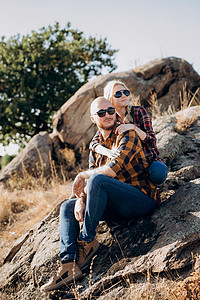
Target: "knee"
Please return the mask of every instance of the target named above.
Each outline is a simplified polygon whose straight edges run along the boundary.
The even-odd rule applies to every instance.
[[[168,171],[167,166],[163,163],[159,161],[156,161],[152,163],[148,170],[149,176],[150,174],[150,179],[154,184],[159,185],[163,184],[167,177]]]
[[[96,173],[97,174],[94,174],[90,177],[88,181],[88,185],[95,185],[103,182],[103,181],[105,177],[105,175]]]
[[[70,212],[74,212],[75,201],[77,201],[73,199],[71,200],[67,200],[63,203],[62,204],[60,208],[60,216],[67,216],[65,215],[72,213]]]

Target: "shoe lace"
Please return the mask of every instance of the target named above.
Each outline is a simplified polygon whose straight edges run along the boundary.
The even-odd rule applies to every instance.
[[[62,269],[62,266],[60,262],[57,262],[57,263],[59,267],[58,269],[54,270],[53,278],[55,279],[56,278],[61,276],[59,275]]]

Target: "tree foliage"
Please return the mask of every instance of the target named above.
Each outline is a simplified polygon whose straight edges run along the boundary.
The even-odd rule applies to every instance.
[[[91,37],[85,38],[83,32],[72,29],[69,22],[62,30],[58,22],[53,26],[44,27],[38,31],[40,32],[32,31],[30,35],[26,35],[21,38],[20,35],[14,36],[6,41],[4,36],[1,38],[0,47],[0,142],[6,145],[12,141],[22,144],[40,131],[51,131],[52,117],[55,112],[85,83],[94,75],[99,75],[106,68],[107,72],[111,72],[117,68],[114,62],[115,54],[118,50],[112,50],[106,39]]]
[[[8,154],[4,155],[4,156],[0,158],[0,169],[1,169],[9,163],[15,156],[16,155],[9,155]]]

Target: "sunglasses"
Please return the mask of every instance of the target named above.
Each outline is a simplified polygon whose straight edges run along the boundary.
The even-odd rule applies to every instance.
[[[115,98],[119,98],[122,97],[122,93],[126,96],[128,97],[130,95],[130,91],[128,90],[124,90],[120,91],[117,91],[114,95]]]
[[[115,112],[115,108],[113,107],[109,107],[109,108],[104,110],[102,109],[100,110],[96,113],[94,114],[96,114],[101,118],[105,116],[106,115],[106,111],[109,115],[113,115]]]

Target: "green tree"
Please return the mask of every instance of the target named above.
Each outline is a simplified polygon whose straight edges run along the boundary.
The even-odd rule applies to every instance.
[[[115,54],[118,50],[112,50],[106,39],[91,37],[85,38],[83,32],[72,29],[70,22],[61,30],[58,22],[53,26],[44,27],[38,31],[40,32],[32,31],[30,35],[26,35],[21,38],[20,35],[14,36],[6,41],[5,37],[1,37],[0,46],[0,143],[6,145],[13,141],[21,145],[31,137],[41,131],[51,131],[52,121],[53,114],[84,84],[94,75],[99,75],[106,68],[107,72],[111,72],[117,68],[114,62]]]
[[[0,163],[0,169],[1,169],[9,163],[15,156],[16,155],[9,155],[8,154],[4,155],[2,158],[1,156]]]

